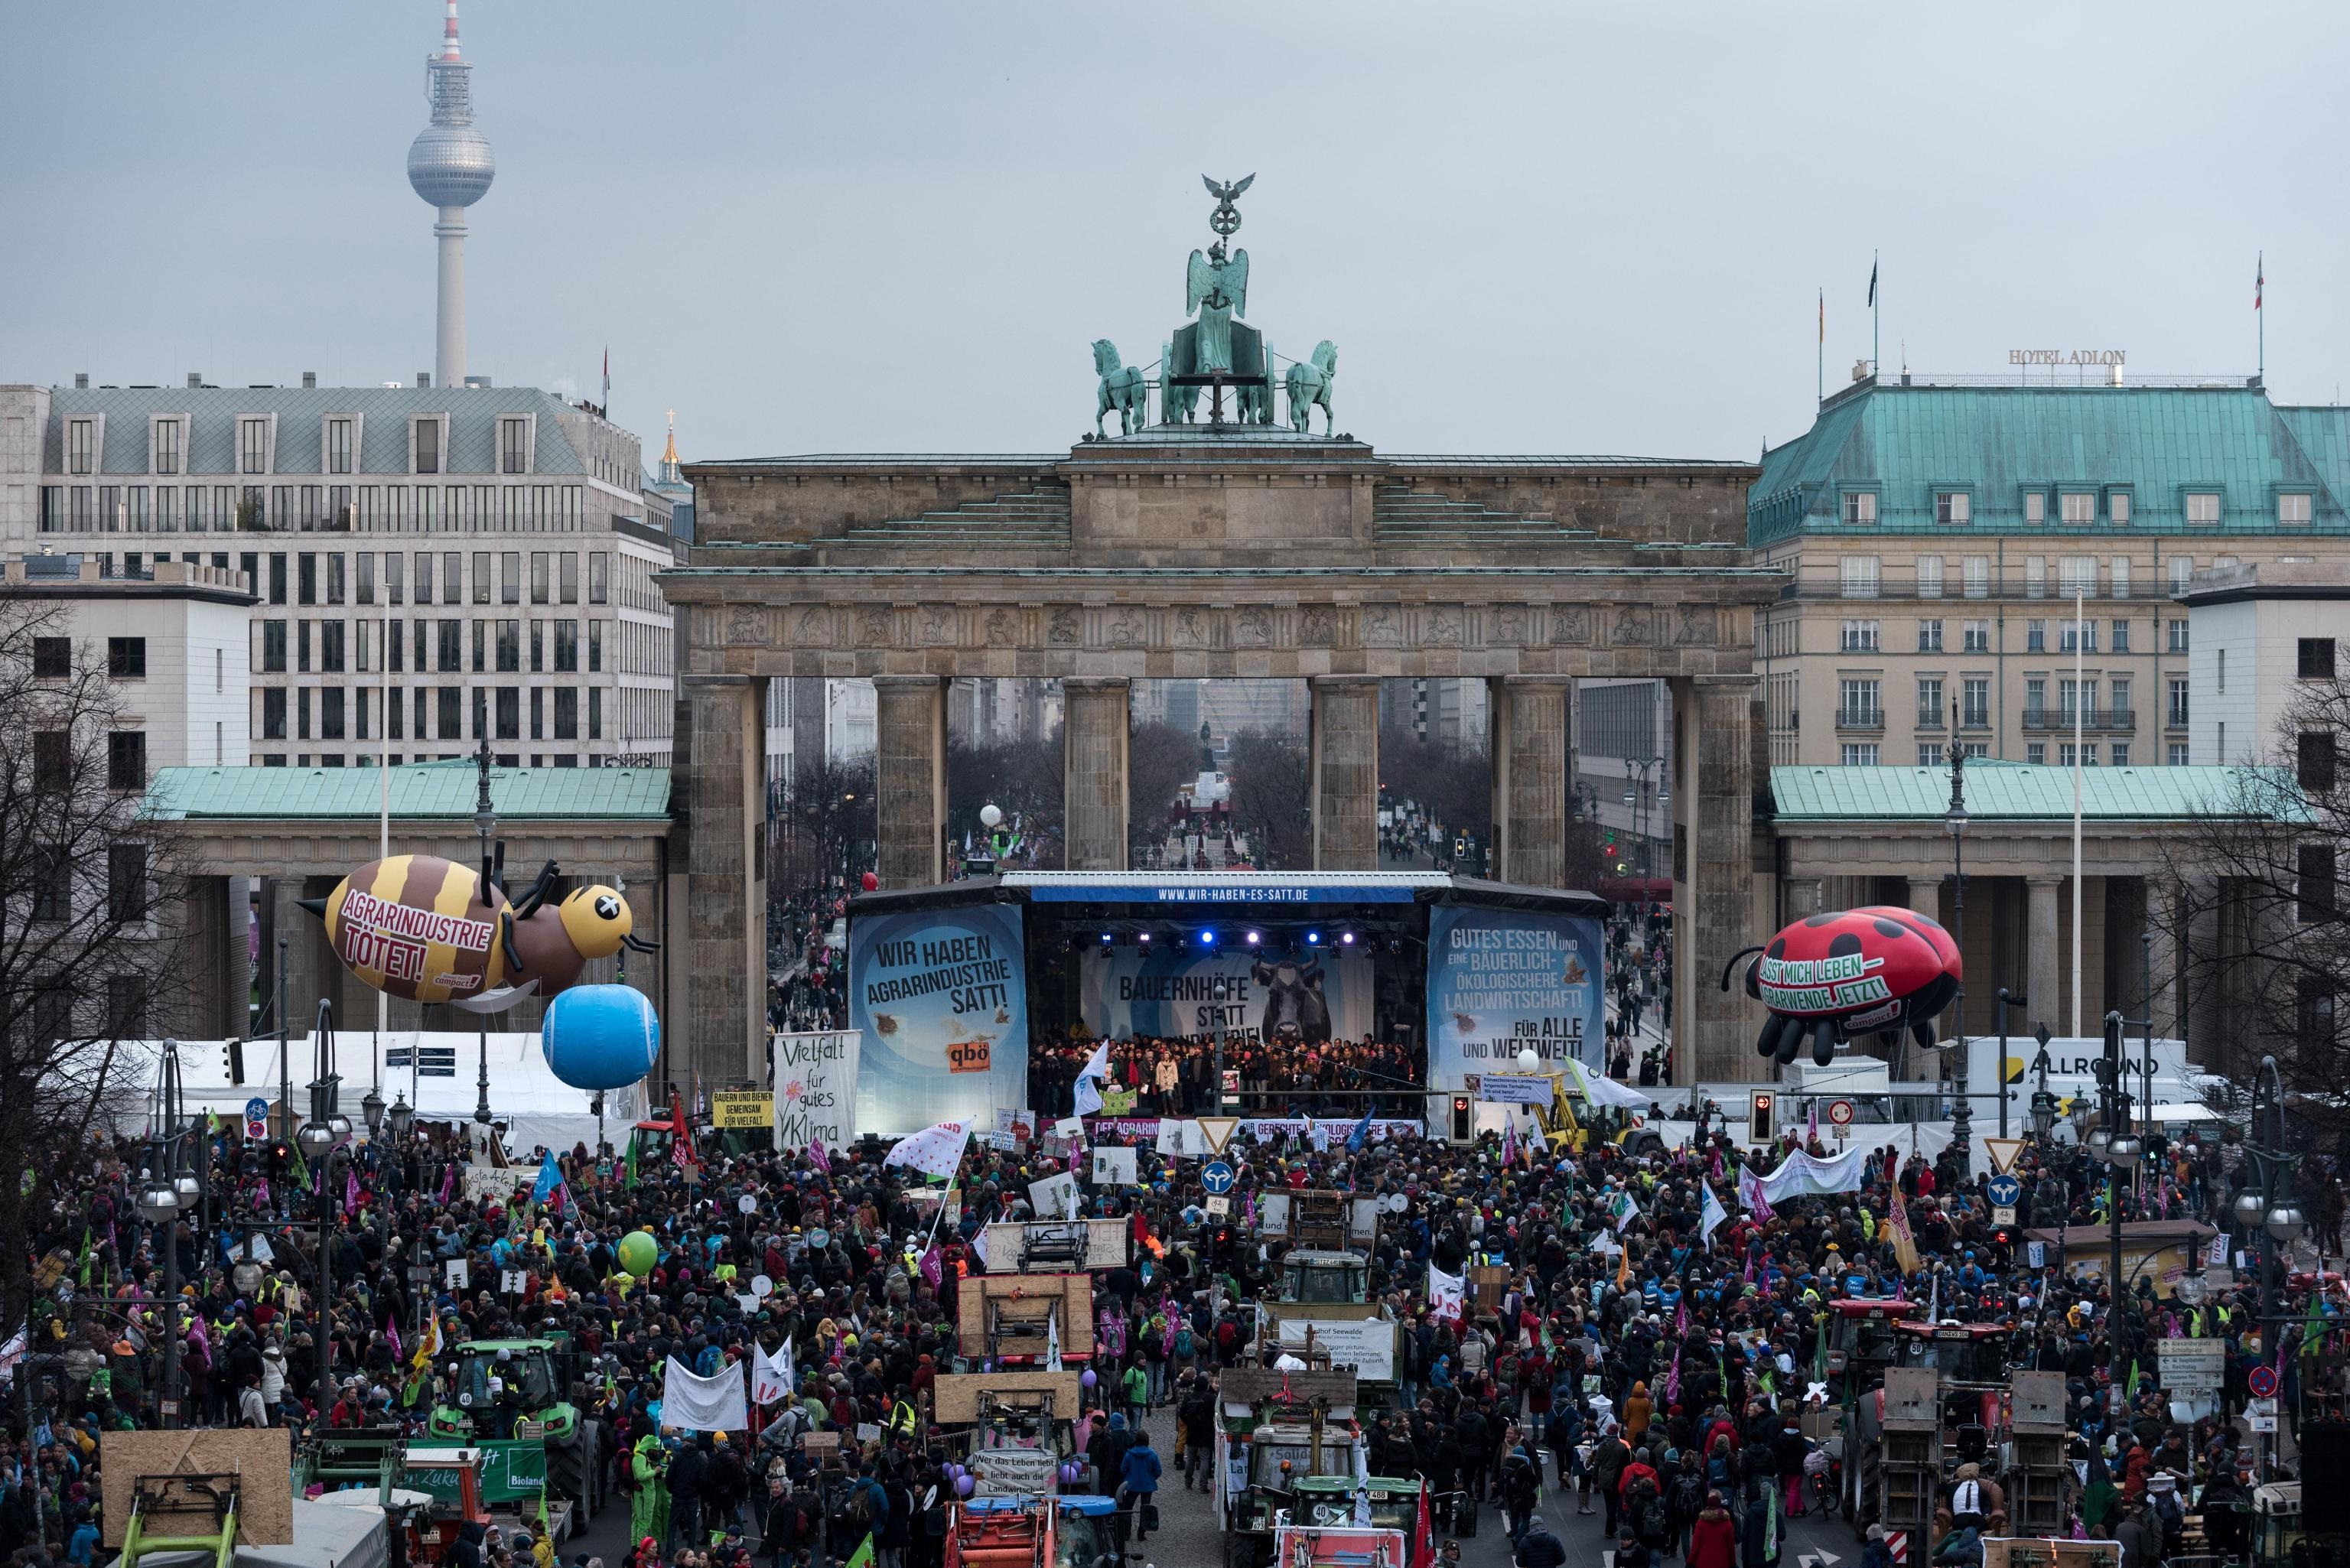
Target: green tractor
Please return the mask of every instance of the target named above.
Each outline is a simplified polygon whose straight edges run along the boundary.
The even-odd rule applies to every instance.
[[[580,1412],[569,1400],[571,1345],[567,1334],[544,1337],[469,1341],[452,1346],[451,1386],[431,1413],[428,1430],[433,1438],[486,1444],[541,1442],[546,1453],[546,1474],[554,1490],[577,1500],[584,1496],[583,1459],[580,1450]]]

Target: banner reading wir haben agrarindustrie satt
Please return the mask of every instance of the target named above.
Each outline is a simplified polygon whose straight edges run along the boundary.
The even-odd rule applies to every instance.
[[[1603,1044],[1603,944],[1599,921],[1586,917],[1456,906],[1439,906],[1430,910],[1427,982],[1430,1082],[1434,1090],[1461,1090],[1469,1074],[1523,1072],[1514,1060],[1521,1050],[1532,1045],[1548,1065],[1570,1057],[1598,1067]]]
[[[1021,913],[1014,906],[989,905],[862,917],[851,923],[848,976],[852,1026],[861,1033],[855,1095],[857,1131],[892,1138],[951,1118],[992,1127],[996,1108],[1024,1106],[1029,1064]]]

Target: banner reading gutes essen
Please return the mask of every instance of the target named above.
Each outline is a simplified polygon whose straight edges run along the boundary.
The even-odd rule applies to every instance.
[[[1586,917],[1441,905],[1430,910],[1427,989],[1430,1084],[1436,1090],[1460,1091],[1470,1074],[1524,1072],[1515,1061],[1518,1051],[1533,1045],[1550,1070],[1569,1056],[1597,1067],[1603,1045],[1603,942],[1598,920]]]
[[[947,1119],[993,1127],[993,1110],[1025,1104],[1028,1056],[1021,915],[1014,906],[973,907],[862,917],[851,922],[848,970],[851,1023],[861,1034],[855,1093],[857,1131],[893,1138]]]

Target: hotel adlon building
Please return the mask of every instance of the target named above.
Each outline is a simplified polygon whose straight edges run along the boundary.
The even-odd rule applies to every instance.
[[[2350,528],[2350,408],[2277,405],[2258,379],[2088,385],[1994,383],[1903,376],[1898,382],[1865,379],[1823,401],[1810,431],[1766,453],[1748,506],[1755,558],[1794,575],[1781,602],[1758,617],[1759,659],[1773,764],[1944,766],[1953,744],[1973,758],[2070,767],[2078,714],[2085,765],[2133,768],[2215,764],[2268,752],[2276,738],[2239,734],[2228,757],[2193,754],[2188,608],[2175,600],[2198,572],[2338,556]]]

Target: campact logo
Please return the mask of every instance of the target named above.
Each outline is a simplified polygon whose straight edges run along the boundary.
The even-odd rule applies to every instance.
[[[951,1074],[988,1073],[991,1064],[991,1047],[988,1042],[982,1040],[951,1044],[947,1048],[947,1056]]]

